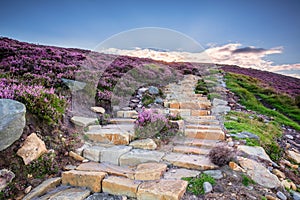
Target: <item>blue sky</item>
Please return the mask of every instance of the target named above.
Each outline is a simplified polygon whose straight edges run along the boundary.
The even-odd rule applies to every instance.
[[[283,47],[283,53],[266,55],[266,59],[271,59],[276,64],[289,64],[300,63],[300,1],[296,0],[254,0],[250,1],[242,0],[209,0],[181,1],[167,0],[163,1],[153,0],[149,1],[135,0],[120,1],[74,0],[25,0],[7,0],[0,1],[0,35],[24,41],[42,44],[46,44],[69,47],[76,47],[88,49],[93,49],[102,41],[117,33],[135,28],[148,27],[160,27],[172,29],[183,33],[194,39],[203,46],[208,48],[207,44],[224,45],[230,43],[242,43],[243,47],[252,46],[259,48],[268,49],[276,47]]]

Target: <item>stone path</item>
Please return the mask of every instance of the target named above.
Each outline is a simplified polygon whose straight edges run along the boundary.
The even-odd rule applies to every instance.
[[[177,122],[184,136],[176,136],[170,143],[171,147],[166,151],[162,148],[156,150],[156,144],[150,139],[133,141],[134,137],[134,122],[138,112],[131,110],[117,112],[117,117],[112,119],[110,124],[105,126],[95,125],[95,119],[78,117],[71,118],[74,124],[86,127],[84,135],[89,139],[90,143],[86,143],[83,147],[77,150],[78,157],[82,156],[85,162],[73,169],[62,173],[61,179],[55,179],[55,184],[48,180],[48,184],[52,184],[51,187],[55,187],[61,184],[56,191],[44,195],[39,199],[47,199],[49,195],[56,198],[58,196],[65,199],[85,199],[92,193],[104,192],[109,194],[140,199],[180,199],[186,191],[187,182],[180,179],[183,177],[200,175],[200,170],[209,170],[218,168],[206,157],[212,147],[225,138],[224,133],[216,117],[211,115],[211,102],[204,96],[194,93],[194,88],[199,77],[187,75],[182,81],[166,86],[164,93],[166,96],[164,112],[168,112],[175,115],[179,114],[184,120]],[[36,193],[33,191],[23,199],[30,199],[33,197],[41,196],[42,192]],[[71,188],[69,186],[83,187],[87,189],[77,188]]]

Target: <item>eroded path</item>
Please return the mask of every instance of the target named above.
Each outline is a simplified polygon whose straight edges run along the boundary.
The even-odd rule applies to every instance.
[[[58,178],[49,179],[29,193],[24,199],[31,199],[35,198],[42,199],[104,199],[106,194],[117,195],[110,198],[117,199],[127,198],[138,199],[181,199],[185,192],[188,185],[186,181],[181,180],[182,177],[191,177],[199,175],[203,170],[212,170],[218,167],[211,163],[207,156],[210,149],[225,138],[224,133],[221,128],[220,123],[215,116],[211,115],[211,102],[204,96],[194,93],[194,89],[199,77],[187,74],[181,82],[166,85],[164,93],[167,96],[164,102],[165,108],[161,111],[165,113],[178,114],[184,119],[177,122],[182,133],[174,137],[167,147],[162,147],[158,149],[154,141],[150,138],[142,140],[134,140],[134,118],[137,114],[134,110],[118,111],[116,118],[111,119],[111,124],[105,126],[95,125],[95,119],[73,117],[74,123],[85,127],[85,136],[89,141],[81,148],[76,151],[73,156],[84,161],[78,166],[70,167],[70,169],[62,173],[62,177]],[[49,188],[56,188],[53,190],[49,192]]]

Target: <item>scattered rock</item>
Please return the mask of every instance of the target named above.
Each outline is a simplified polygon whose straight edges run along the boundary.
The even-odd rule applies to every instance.
[[[71,120],[75,125],[83,127],[86,127],[90,125],[94,125],[94,124],[98,123],[98,119],[96,118],[91,118],[76,116],[75,116],[71,118]]]
[[[1,191],[14,179],[15,175],[13,172],[6,169],[2,169],[1,171],[0,169],[0,191]]]
[[[276,194],[279,199],[283,200],[287,200],[287,197],[285,196],[286,195],[281,192],[279,190]]]
[[[24,197],[23,200],[30,200],[35,198],[36,197],[40,196],[44,194],[49,190],[56,187],[57,186],[61,183],[61,178],[57,177],[59,178],[51,178],[46,180],[41,184],[32,190],[31,191],[31,192]]]
[[[239,165],[234,162],[230,161],[232,162],[229,162],[229,166],[232,170],[241,172],[245,172],[245,170],[239,166]]]
[[[294,200],[300,200],[300,193],[293,191],[291,192]]]
[[[267,160],[267,161],[272,162],[270,158],[266,153],[264,149],[264,148],[256,146],[249,146],[243,145],[239,145],[237,149],[237,150],[245,153],[251,157],[251,156],[258,157],[262,159]]]
[[[284,136],[287,138],[293,140],[295,138],[291,135],[288,134]]]
[[[96,113],[99,113],[104,114],[105,113],[105,109],[102,107],[91,107],[91,110]]]
[[[292,160],[296,162],[298,164],[300,164],[300,154],[290,150],[287,151],[287,156]]]
[[[159,94],[159,89],[158,88],[154,86],[150,86],[148,90],[149,93],[153,95],[155,95]]]
[[[267,195],[265,196],[267,200],[280,200],[276,197],[273,197],[272,195]]]
[[[163,174],[166,170],[167,169],[167,165],[162,163],[142,163],[144,164],[139,164],[136,169],[135,174],[135,180],[144,180],[142,181],[151,180],[159,180]]]
[[[199,175],[200,173],[200,171],[194,170],[190,170],[182,168],[178,168],[180,169],[176,169],[170,170],[164,174],[164,179],[175,179],[180,180],[184,177],[195,177]]]
[[[7,99],[0,99],[0,151],[4,150],[12,144],[21,137],[25,124],[26,119],[25,118],[26,109],[25,105],[19,102],[13,100]]]
[[[25,187],[24,193],[27,194],[32,190],[32,186],[30,184],[26,189]]]
[[[239,139],[245,139],[247,138],[259,140],[260,139],[259,136],[256,135],[252,133],[244,131],[245,132],[242,132],[234,134],[229,134],[233,137],[235,137]]]
[[[154,102],[158,104],[162,104],[163,103],[163,99],[159,97],[156,97]]]
[[[70,151],[69,154],[69,156],[73,158],[78,161],[83,162],[81,161],[85,160],[85,158],[72,151]]]
[[[34,160],[38,159],[42,154],[47,153],[47,150],[44,142],[34,133],[31,133],[26,139],[22,147],[17,151],[17,155],[21,157],[22,157],[23,161],[24,161],[25,165],[27,165]]]
[[[238,160],[241,166],[245,169],[247,174],[258,184],[267,188],[276,188],[281,186],[280,182],[276,176],[274,174],[270,173],[268,169],[267,169],[261,164],[253,160],[245,158],[239,157],[238,156]]]
[[[155,150],[157,147],[156,143],[151,139],[149,137],[148,139],[136,140],[130,143],[129,145],[133,147],[134,148],[149,150]]]
[[[65,167],[64,165],[64,170],[66,170],[67,171],[76,169],[76,166],[72,165],[66,165]]]
[[[86,187],[90,189],[94,192],[100,192],[101,190],[102,184],[101,186],[102,181],[106,175],[106,173],[102,172],[96,172],[84,171],[70,170],[72,171],[63,172],[62,175],[62,184],[65,185],[77,186],[82,187]]]
[[[106,193],[94,193],[94,194],[86,198],[85,200],[123,200],[122,196],[111,195]]]
[[[223,177],[222,171],[218,170],[206,170],[208,171],[204,171],[203,173],[211,176],[215,179],[222,179]]]
[[[203,187],[205,194],[212,192],[213,188],[211,184],[208,182],[204,182],[203,185]]]
[[[273,169],[272,172],[274,174],[279,178],[283,178],[284,179],[286,177],[284,173],[277,169]]]
[[[221,99],[215,98],[214,98],[212,103],[214,106],[221,105],[226,105],[229,103],[226,101]]]

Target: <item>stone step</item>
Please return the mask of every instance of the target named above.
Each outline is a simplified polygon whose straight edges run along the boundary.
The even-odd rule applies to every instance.
[[[207,155],[209,153],[210,149],[206,148],[202,148],[191,146],[174,146],[173,148],[173,152],[177,153],[192,154],[203,155]]]
[[[209,125],[193,124],[187,124],[186,123],[185,128],[190,129],[197,129],[212,130],[222,130],[220,126],[218,125]]]
[[[200,119],[199,117],[186,117],[185,116],[184,121],[188,123],[186,124],[190,124],[205,125],[218,125],[221,123],[217,120],[209,119],[202,119],[204,118]]]
[[[179,153],[170,153],[163,157],[163,160],[173,165],[174,166],[190,169],[202,170],[215,169],[219,167],[217,166],[212,163],[211,162],[207,156],[203,155],[190,155]]]
[[[172,140],[173,144],[177,145],[194,146],[198,147],[211,149],[212,148],[219,142],[221,141],[217,140],[209,140],[203,139],[189,138],[183,137],[185,138],[180,137],[182,138],[176,138]]]
[[[93,130],[86,132],[85,133],[86,136],[91,140],[95,142],[110,144],[121,145],[128,145],[130,142],[134,137],[134,132],[132,131],[116,129],[101,129],[99,130]]]
[[[184,102],[180,101],[182,102],[171,102],[168,104],[169,108],[178,109],[185,109],[202,110],[206,110],[210,108],[211,106],[211,102],[209,101],[190,102]]]
[[[185,131],[184,133],[186,137],[199,139],[214,140],[223,140],[225,139],[225,135],[223,131],[217,130],[210,130],[192,129],[185,129]]]
[[[129,123],[134,124],[135,120],[136,121],[135,119],[125,118],[113,118],[109,120],[110,123],[115,124],[131,124]]]
[[[134,117],[136,118],[138,114],[138,112],[134,110],[130,110],[128,111],[117,111],[117,118],[134,118]]]
[[[165,154],[164,152],[155,151],[138,149],[134,149],[129,152],[125,154],[124,154],[120,157],[119,162],[120,166],[135,166],[142,163],[153,162],[160,162],[162,158]]]
[[[170,114],[174,115],[178,115],[178,114],[183,117],[188,116],[206,116],[210,114],[210,111],[208,110],[199,110],[183,109],[171,109],[173,108],[169,109]]]

